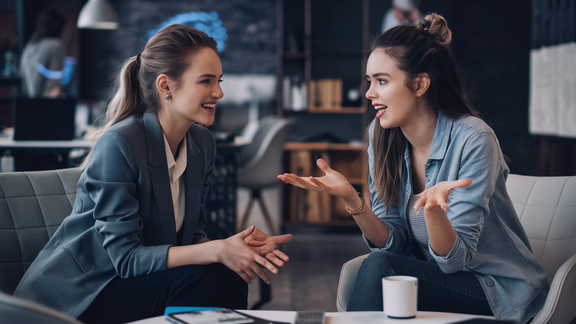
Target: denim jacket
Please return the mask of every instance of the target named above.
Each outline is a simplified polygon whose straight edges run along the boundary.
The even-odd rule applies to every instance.
[[[479,279],[495,318],[515,320],[524,323],[537,314],[544,304],[549,287],[545,273],[532,254],[530,244],[509,197],[505,185],[509,171],[494,131],[480,119],[472,116],[453,118],[439,112],[430,153],[425,166],[425,187],[429,188],[442,181],[450,181],[469,177],[473,183],[468,187],[454,189],[448,199],[447,216],[457,235],[451,251],[445,256],[437,256],[428,244],[429,259],[436,262],[444,273],[449,274],[464,270],[472,273]],[[411,162],[408,145],[406,144],[402,167],[402,186],[400,194],[400,206],[393,206],[386,214],[386,207],[379,197],[374,184],[374,160],[372,146],[372,138],[376,120],[369,129],[370,143],[368,150],[369,162],[369,185],[373,212],[389,227],[389,238],[384,248],[377,248],[364,238],[372,251],[387,251],[412,256],[412,250],[415,244],[408,226],[406,213],[408,201],[412,193]]]

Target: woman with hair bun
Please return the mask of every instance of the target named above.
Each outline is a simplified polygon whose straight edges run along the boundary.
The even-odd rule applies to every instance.
[[[416,26],[403,25],[393,28],[376,38],[366,67],[366,76],[369,86],[366,96],[376,111],[376,118],[367,128],[366,138],[371,206],[365,204],[364,200],[344,177],[320,159],[316,163],[327,175],[320,177],[299,177],[293,174],[278,175],[282,181],[302,188],[326,192],[342,198],[348,210],[362,231],[365,240],[372,252],[362,264],[348,306],[348,311],[381,311],[383,307],[381,279],[386,276],[405,275],[417,277],[419,281],[418,310],[453,312],[494,316],[498,319],[507,319],[527,323],[542,308],[549,288],[546,275],[532,254],[529,242],[507,193],[505,183],[509,170],[493,130],[480,119],[470,103],[463,88],[461,73],[450,49],[451,33],[444,18],[436,14],[429,14]]]
[[[210,131],[205,126],[213,123],[218,100],[224,95],[220,86],[222,79],[222,66],[214,39],[193,27],[174,24],[164,28],[149,40],[143,51],[125,62],[117,79],[117,89],[108,106],[107,119],[85,164],[77,186],[77,194],[72,213],[65,220],[26,272],[14,295],[60,310],[87,323],[123,323],[163,314],[166,306],[198,306],[243,309],[247,307],[247,284],[258,277],[269,283],[269,279],[262,266],[275,274],[289,257],[275,248],[276,244],[291,241],[291,235],[267,236],[253,226],[225,240],[208,240],[204,232],[207,221],[203,209],[216,155],[216,144]]]

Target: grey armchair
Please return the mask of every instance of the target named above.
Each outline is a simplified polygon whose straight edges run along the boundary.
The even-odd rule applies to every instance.
[[[70,215],[76,195],[76,186],[82,170],[78,168],[67,169],[51,171],[22,172],[0,173],[0,247],[0,292],[0,322],[21,323],[79,323],[67,315],[27,301],[11,296],[26,270],[57,229],[66,216]]]
[[[507,182],[507,189],[518,215],[530,241],[534,255],[545,271],[551,286],[544,307],[533,319],[532,324],[538,324],[549,323],[553,324],[576,323],[576,309],[576,177],[537,177],[514,175],[509,175]],[[368,254],[355,258],[345,263],[342,268],[340,275],[337,293],[337,311],[346,311],[347,305],[356,280],[357,273],[363,261]]]
[[[294,120],[268,116],[259,121],[259,125],[251,144],[241,150],[241,159],[238,174],[238,186],[246,188],[252,192],[246,210],[243,215],[239,224],[239,230],[245,229],[255,200],[259,202],[267,226],[272,234],[276,235],[276,231],[267,208],[263,200],[261,192],[263,189],[280,184],[276,176],[284,172],[282,165],[283,157],[284,144],[288,126],[294,122]]]

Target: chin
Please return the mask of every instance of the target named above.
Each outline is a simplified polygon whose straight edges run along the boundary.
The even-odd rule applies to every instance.
[[[388,121],[384,119],[380,118],[379,121],[381,127],[385,129],[394,128],[398,126],[393,125]]]

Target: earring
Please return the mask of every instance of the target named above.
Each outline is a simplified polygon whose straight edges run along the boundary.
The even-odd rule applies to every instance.
[[[168,93],[168,95],[166,95],[165,99],[167,100],[171,99],[171,97]]]

